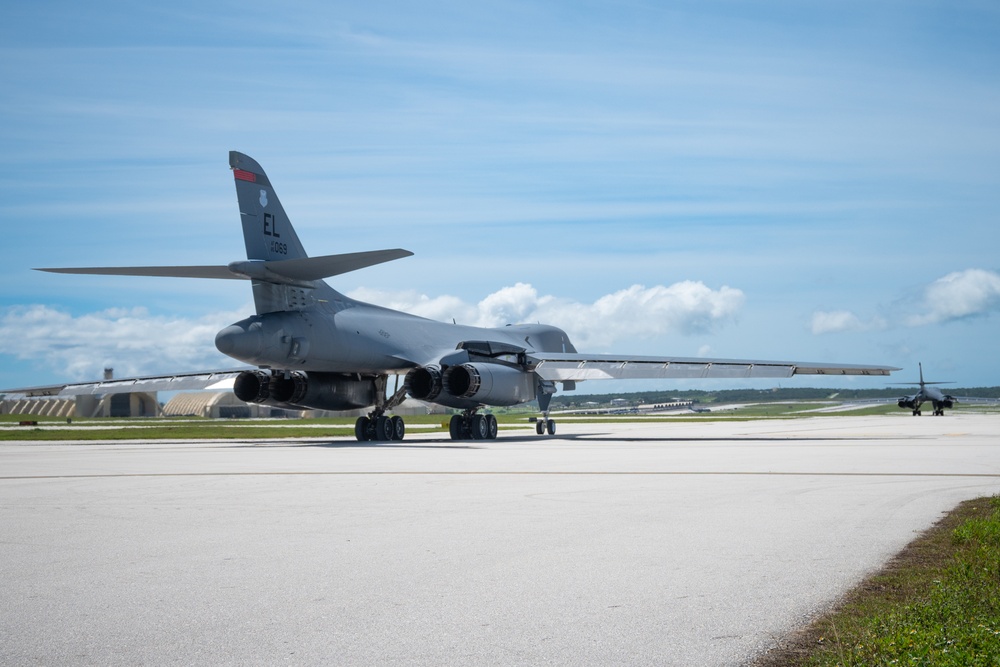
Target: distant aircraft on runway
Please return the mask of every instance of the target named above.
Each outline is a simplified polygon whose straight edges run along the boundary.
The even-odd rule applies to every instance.
[[[944,393],[932,385],[952,383],[947,381],[928,382],[924,380],[922,370],[922,363],[918,363],[920,378],[918,382],[902,383],[891,383],[901,385],[919,385],[919,389],[914,395],[898,398],[898,406],[903,409],[911,409],[913,416],[921,416],[921,405],[925,402],[931,402],[934,416],[943,416],[945,408],[951,409],[956,402],[968,403],[983,403],[996,402],[991,399],[987,399],[971,397],[957,397]]]
[[[480,412],[486,406],[509,406],[537,400],[543,418],[536,423],[537,434],[555,434],[555,422],[549,418],[549,404],[559,382],[566,391],[585,380],[659,378],[784,378],[793,375],[889,375],[894,367],[770,361],[579,354],[564,330],[541,324],[513,324],[497,328],[482,328],[438,322],[354,300],[334,290],[322,279],[412,255],[408,250],[397,249],[308,257],[266,174],[258,163],[242,153],[230,152],[229,160],[234,176],[248,259],[221,266],[190,266],[39,269],[57,273],[239,279],[251,280],[257,313],[219,331],[214,342],[220,351],[257,369],[151,377],[15,390],[31,396],[209,388],[231,380],[236,396],[246,402],[298,409],[346,410],[372,407],[369,415],[358,418],[355,431],[358,441],[402,440],[406,428],[400,416],[386,416],[408,396],[464,411],[451,419],[450,432],[452,439],[495,439],[498,425],[492,414]],[[396,388],[389,396],[388,377],[395,376]]]

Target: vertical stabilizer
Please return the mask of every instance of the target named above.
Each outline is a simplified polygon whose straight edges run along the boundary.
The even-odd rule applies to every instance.
[[[292,226],[269,180],[260,165],[247,155],[232,150],[229,155],[230,166],[233,170],[248,260],[271,260],[304,259],[307,255]]]
[[[230,166],[233,171],[248,260],[277,261],[306,259],[307,255],[273,187],[260,165],[247,155],[232,150],[229,155]],[[253,280],[253,294],[257,314],[302,310],[311,306],[319,299],[328,300],[341,296],[320,280],[313,281],[313,287],[266,282],[261,280]]]

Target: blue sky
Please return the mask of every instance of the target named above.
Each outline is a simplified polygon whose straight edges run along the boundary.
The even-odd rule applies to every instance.
[[[890,364],[906,368],[895,380],[912,380],[921,360],[931,377],[971,386],[1000,385],[1000,42],[1000,7],[979,2],[663,2],[339,3],[181,2],[151,4],[26,2],[6,8],[0,31],[0,187],[6,254],[0,291],[0,388],[94,378],[109,364],[119,375],[228,367],[213,345],[215,330],[253,310],[246,283],[54,275],[31,272],[31,267],[148,264],[225,264],[244,255],[227,152],[240,149],[262,163],[312,255],[403,246],[417,256],[331,280],[341,292],[434,317],[482,324],[542,320],[567,328],[580,349],[648,354]],[[881,386],[882,380],[844,379],[839,385]],[[585,390],[619,389],[596,383]]]

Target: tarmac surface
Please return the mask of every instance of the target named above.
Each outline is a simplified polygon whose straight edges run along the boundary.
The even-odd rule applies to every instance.
[[[560,425],[557,437],[506,434],[491,442],[455,442],[416,432],[401,443],[377,445],[350,441],[70,444],[0,442],[0,664],[59,664],[616,665],[741,665],[830,605],[961,500],[1000,493],[1000,415],[949,414],[944,417],[818,417],[785,421]]]

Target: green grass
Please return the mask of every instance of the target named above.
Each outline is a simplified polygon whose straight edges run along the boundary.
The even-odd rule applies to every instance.
[[[864,582],[835,610],[812,624],[786,645],[759,660],[758,667],[783,667],[791,665],[834,666],[918,665],[923,666],[1000,666],[1000,497],[966,501],[905,550],[881,572]]]

